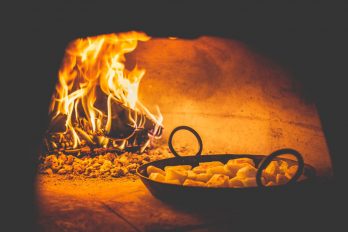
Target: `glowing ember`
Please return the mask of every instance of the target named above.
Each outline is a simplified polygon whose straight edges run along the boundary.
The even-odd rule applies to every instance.
[[[151,138],[160,136],[162,128],[162,117],[158,108],[157,116],[153,115],[138,99],[139,84],[146,71],[137,67],[132,70],[125,69],[125,54],[133,51],[137,46],[138,41],[146,41],[151,38],[144,33],[134,32],[118,34],[110,34],[74,40],[68,47],[58,75],[59,80],[50,106],[51,124],[55,126],[57,121],[64,123],[64,129],[60,135],[69,135],[69,142],[72,148],[76,148],[81,145],[82,139],[91,144],[97,144],[105,147],[110,142],[109,138],[113,138],[113,146],[122,149],[129,138],[137,131],[146,126],[147,121],[151,121],[152,129],[148,131],[147,136]],[[148,139],[143,145],[142,149],[150,144]],[[126,127],[132,132],[124,132]],[[115,132],[119,135],[115,137]],[[117,125],[122,123],[126,125]]]

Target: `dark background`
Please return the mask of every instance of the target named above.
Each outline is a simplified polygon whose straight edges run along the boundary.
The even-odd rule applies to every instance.
[[[135,30],[143,31],[153,37],[174,36],[191,38],[201,35],[213,35],[232,38],[242,41],[255,50],[269,57],[289,70],[304,84],[304,91],[309,100],[316,102],[323,126],[334,166],[335,180],[313,195],[314,200],[306,205],[298,205],[300,211],[286,214],[290,224],[300,226],[296,219],[305,218],[303,226],[331,229],[339,224],[342,216],[337,209],[345,204],[345,170],[347,153],[345,148],[346,142],[347,115],[345,111],[347,104],[346,64],[347,60],[346,45],[347,41],[347,5],[343,2],[326,1],[252,2],[184,1],[141,1],[137,2],[105,1],[88,2],[84,1],[31,1],[24,3],[13,2],[8,8],[2,8],[1,20],[2,28],[2,53],[3,58],[1,79],[2,119],[3,128],[1,171],[2,187],[1,208],[4,212],[1,227],[11,226],[11,231],[17,231],[21,228],[31,232],[36,230],[35,218],[36,214],[34,187],[36,156],[40,138],[47,125],[47,109],[65,47],[68,42],[76,38],[99,34]]]

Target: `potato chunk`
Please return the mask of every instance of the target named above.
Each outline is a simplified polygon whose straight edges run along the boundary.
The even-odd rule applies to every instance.
[[[279,166],[277,161],[271,161],[269,165],[264,169],[262,175],[268,183],[270,181],[276,182],[276,176],[279,171]]]
[[[187,171],[187,178],[193,180],[195,180],[197,176],[197,174],[191,170]]]
[[[186,179],[183,184],[185,186],[197,186],[206,187],[206,183],[199,181],[192,180],[190,179]]]
[[[290,179],[289,178],[288,179],[286,175],[279,173],[276,175],[276,184],[279,185],[283,185],[287,183]]]
[[[277,184],[275,182],[271,181],[269,181],[266,185],[267,187],[271,186],[275,186]]]
[[[294,165],[290,167],[289,167],[286,172],[285,174],[288,179],[290,179],[294,176],[297,171],[298,167],[298,165]]]
[[[272,182],[270,181],[275,182],[275,178],[276,176],[275,175],[271,175],[270,173],[263,171],[262,176],[264,179],[265,177],[266,182]]]
[[[247,177],[249,178],[244,178],[242,181],[245,187],[255,187],[257,186],[256,179],[255,177]]]
[[[172,184],[181,185],[181,182],[177,179],[170,179],[168,180],[163,181],[166,183]]]
[[[277,172],[279,172],[279,166],[277,161],[271,161],[269,165],[264,169],[264,173],[265,172],[271,175],[272,176],[276,176]]]
[[[236,177],[235,177],[229,180],[229,187],[234,188],[239,188],[244,187],[244,185],[241,179],[240,179]]]
[[[192,171],[197,174],[204,173],[206,173],[208,168],[208,167],[197,166],[193,168]]]
[[[225,166],[216,166],[214,167],[210,167],[207,169],[207,173],[212,174],[220,174],[227,175],[230,171],[227,169],[225,169]]]
[[[151,165],[147,167],[147,171],[148,175],[151,175],[153,173],[159,173],[163,175],[165,175],[165,172],[161,169]]]
[[[160,182],[164,182],[165,180],[165,176],[160,173],[151,173],[149,177],[150,179],[156,181]]]
[[[283,174],[285,174],[287,171],[288,167],[288,163],[286,161],[282,160],[281,160],[278,162],[279,166],[279,172]]]
[[[214,175],[210,173],[211,174],[207,173],[199,173],[201,174],[197,174],[196,179],[198,181],[206,182],[210,180],[210,178]]]
[[[187,177],[187,172],[186,170],[168,169],[166,171],[165,179],[166,181],[171,180],[175,180],[175,179],[179,181],[181,183],[183,183]]]
[[[250,164],[250,165],[255,167],[255,163],[254,163],[253,159],[249,158],[237,158],[235,159],[230,159],[228,162],[232,163],[237,164],[247,163]]]
[[[249,165],[244,167],[243,167],[240,169],[238,171],[236,175],[237,177],[242,178],[251,178],[251,177],[255,178],[256,176],[257,169],[256,168]]]
[[[224,168],[226,171],[226,175],[230,177],[231,178],[235,177],[236,176],[236,172],[235,172],[231,170],[225,165]]]
[[[229,169],[226,165],[222,166],[218,166],[210,167],[208,168],[206,173],[214,175],[212,174],[221,174],[226,175],[230,177],[234,177],[235,175],[235,173]]]
[[[230,160],[225,164],[227,165],[225,165],[229,172],[229,176],[232,177],[236,176],[237,173],[239,169],[240,169],[246,166],[249,166],[254,167],[248,163],[235,163],[235,161],[231,160]]]
[[[190,165],[178,165],[174,166],[167,166],[163,169],[166,171],[170,169],[179,170],[186,170],[184,171],[191,170],[192,168],[192,166]]]
[[[214,174],[207,183],[207,186],[210,187],[228,187],[229,185],[229,177],[225,175],[221,174]]]
[[[221,166],[225,165],[221,162],[219,161],[212,161],[210,162],[200,162],[199,165],[201,167],[210,167]]]

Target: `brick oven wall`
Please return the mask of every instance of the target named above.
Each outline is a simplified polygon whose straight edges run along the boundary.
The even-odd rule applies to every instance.
[[[137,63],[139,67],[147,69],[140,85],[140,100],[154,112],[155,103],[159,106],[164,117],[165,137],[167,137],[172,129],[180,125],[186,125],[194,127],[202,137],[204,146],[203,153],[238,153],[267,154],[279,148],[288,147],[296,149],[304,155],[305,162],[313,165],[321,176],[332,176],[330,157],[315,104],[305,97],[301,91],[301,84],[296,81],[287,70],[252,50],[242,43],[237,41],[213,37],[204,36],[193,40],[185,40],[153,39],[145,43],[140,43],[135,51],[127,57],[127,65],[131,66]],[[186,142],[184,137],[181,142]]]

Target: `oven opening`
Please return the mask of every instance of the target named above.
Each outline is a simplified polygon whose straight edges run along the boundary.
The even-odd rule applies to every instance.
[[[308,98],[301,83],[290,70],[265,55],[259,53],[243,42],[235,39],[204,35],[189,39],[176,36],[156,37],[139,30],[74,38],[67,44],[57,76],[48,111],[49,125],[42,139],[42,144],[38,155],[37,186],[42,227],[48,230],[64,228],[82,229],[81,225],[128,229],[139,231],[160,228],[160,220],[169,221],[178,217],[178,223],[184,224],[189,221],[204,226],[193,214],[182,214],[168,207],[174,203],[175,207],[200,201],[213,204],[243,208],[244,201],[238,202],[227,199],[248,199],[249,204],[256,205],[280,198],[282,192],[289,193],[300,192],[318,182],[332,179],[332,166],[328,149],[315,102]],[[91,213],[94,217],[79,218],[80,224],[58,224],[59,221],[70,222],[59,213],[65,211],[71,218]],[[160,209],[164,214],[157,214],[155,209]],[[57,218],[53,224],[49,218]],[[148,212],[158,215],[152,217]]]

